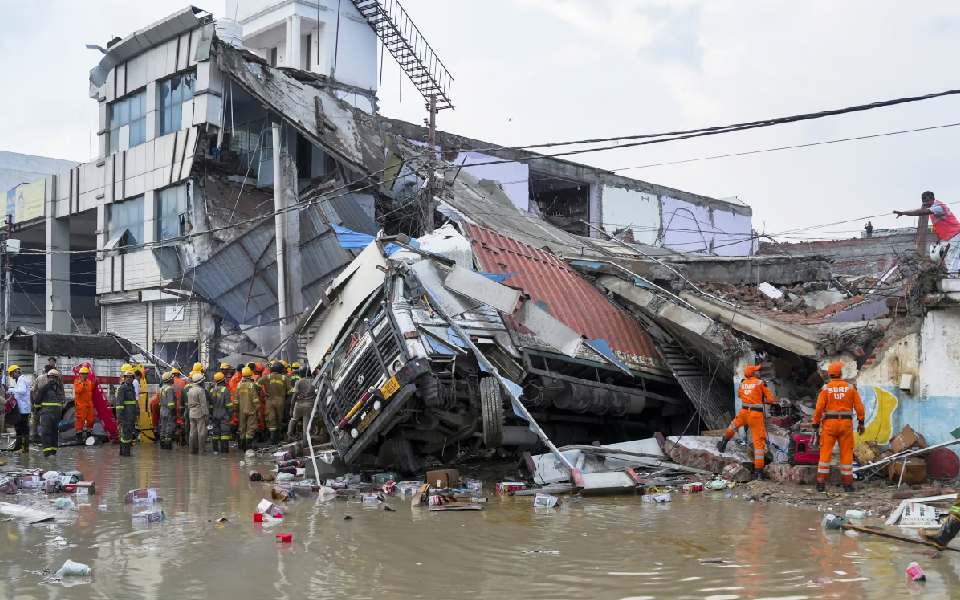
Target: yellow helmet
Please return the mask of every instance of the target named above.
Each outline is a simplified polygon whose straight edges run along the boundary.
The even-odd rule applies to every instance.
[[[173,367],[171,371],[171,375],[180,375],[183,373],[177,367]]]
[[[167,371],[162,374],[161,379],[163,382],[167,382],[171,380],[173,376],[173,374],[171,371]]]
[[[285,360],[281,360],[280,362],[283,366],[285,368],[289,366],[287,361]]]
[[[20,365],[13,364],[8,367],[7,372],[9,374],[11,374],[16,371],[22,369],[18,366]]]
[[[229,363],[223,362],[222,361],[218,367],[222,370],[228,370],[232,369],[232,367]]]
[[[221,372],[216,372],[214,375],[214,381],[217,382],[223,381],[225,378],[224,374]]]
[[[196,362],[194,363],[193,364],[193,370],[198,372],[203,370],[203,363],[200,363]]]
[[[120,367],[120,371],[121,373],[125,373],[128,371],[132,372],[133,368],[131,364],[129,363],[125,363]]]
[[[301,368],[301,364],[298,362],[294,362],[289,366],[294,369],[299,369]]]
[[[243,367],[242,372],[242,377],[246,377],[248,378],[253,376],[253,372],[251,368],[247,367]]]
[[[89,368],[85,366],[79,369],[78,373],[83,374],[89,374],[90,372]]]

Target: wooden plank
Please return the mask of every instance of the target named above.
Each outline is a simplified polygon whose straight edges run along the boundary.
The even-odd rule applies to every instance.
[[[908,543],[928,546],[938,550],[948,550],[960,553],[960,549],[949,547],[941,547],[934,543],[921,538],[911,538],[906,536],[895,534],[882,530],[858,526],[851,524],[845,524],[841,527],[845,530],[849,530],[874,535],[885,538]]]

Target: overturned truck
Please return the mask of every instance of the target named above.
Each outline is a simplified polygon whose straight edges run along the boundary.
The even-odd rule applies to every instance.
[[[689,405],[671,379],[647,369],[645,373],[626,364],[605,340],[589,340],[553,316],[523,289],[503,285],[505,274],[477,271],[470,242],[449,225],[417,240],[384,238],[372,241],[328,287],[323,299],[301,325],[310,364],[319,365],[317,413],[346,464],[375,462],[413,472],[424,456],[440,457],[472,450],[536,445],[538,440],[511,401],[516,396],[551,436],[574,442],[621,436],[638,431],[669,430],[662,419],[686,415]]]

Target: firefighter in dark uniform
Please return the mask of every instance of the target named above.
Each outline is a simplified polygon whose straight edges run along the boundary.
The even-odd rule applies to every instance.
[[[49,369],[46,380],[38,390],[37,397],[39,408],[42,447],[44,457],[56,455],[59,443],[59,425],[62,415],[65,398],[63,386],[60,377],[60,372],[56,369]]]
[[[173,373],[169,371],[162,374],[162,384],[159,391],[160,405],[160,420],[159,424],[160,448],[171,450],[173,447],[173,440],[176,430],[177,408],[177,401],[176,390],[172,383],[173,379]]]
[[[122,381],[118,389],[115,399],[115,406],[120,432],[120,456],[131,456],[131,446],[137,436],[136,425],[139,414],[139,406],[135,389],[133,385],[134,370],[130,364],[124,364],[121,368]]]
[[[214,376],[214,383],[209,393],[209,409],[212,428],[212,444],[214,452],[228,453],[231,437],[231,419],[234,405],[230,391],[226,384],[224,372],[217,372]]]

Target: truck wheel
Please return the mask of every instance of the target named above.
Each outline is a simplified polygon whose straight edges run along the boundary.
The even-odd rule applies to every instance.
[[[486,377],[480,380],[480,393],[483,443],[488,448],[498,448],[502,445],[504,413],[502,396],[499,382],[493,377]]]

